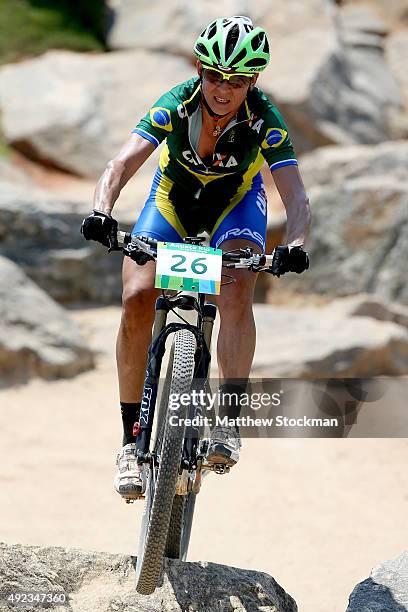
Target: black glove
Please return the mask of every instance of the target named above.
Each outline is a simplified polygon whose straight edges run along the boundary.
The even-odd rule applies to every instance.
[[[118,250],[117,235],[118,222],[110,216],[111,215],[98,210],[94,210],[91,215],[84,219],[81,226],[81,232],[86,240],[94,240],[99,242],[105,246],[109,247],[110,250]]]
[[[271,267],[271,273],[274,275],[279,277],[288,272],[295,272],[299,274],[309,268],[309,260],[308,253],[299,246],[290,247],[286,246],[279,246],[275,248],[274,255]]]

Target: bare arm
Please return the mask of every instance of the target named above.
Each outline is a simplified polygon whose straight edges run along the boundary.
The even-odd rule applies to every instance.
[[[118,197],[122,189],[125,185],[152,153],[155,149],[154,145],[137,134],[132,134],[123,146],[117,156],[109,162],[96,187],[94,197],[94,209],[102,211],[110,214]]]
[[[309,202],[302,179],[297,166],[286,166],[274,171],[272,175],[277,188],[286,210],[287,218],[287,244],[290,246],[303,246],[306,240],[311,219]]]

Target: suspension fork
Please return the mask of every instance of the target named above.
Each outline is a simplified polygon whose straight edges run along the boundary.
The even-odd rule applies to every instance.
[[[136,444],[137,456],[142,460],[146,460],[148,454],[153,424],[154,415],[157,396],[157,389],[163,355],[165,346],[166,336],[162,333],[166,325],[169,309],[167,301],[160,295],[155,302],[155,316],[151,343],[148,350],[148,359],[143,390],[140,414],[140,432],[136,439]]]

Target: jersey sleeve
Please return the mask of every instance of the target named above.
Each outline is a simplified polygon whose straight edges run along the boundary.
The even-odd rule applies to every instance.
[[[178,127],[180,121],[180,117],[177,110],[178,101],[175,95],[170,91],[161,96],[131,132],[136,133],[152,143],[156,147],[171,133]]]
[[[258,121],[258,141],[262,154],[269,166],[272,172],[282,167],[292,165],[298,165],[295,152],[285,123],[279,111],[264,93],[258,90],[259,94],[258,104],[260,119],[255,118],[255,122]]]

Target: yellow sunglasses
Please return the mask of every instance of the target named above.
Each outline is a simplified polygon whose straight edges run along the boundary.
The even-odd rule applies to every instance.
[[[250,85],[252,81],[253,75],[249,76],[248,74],[235,72],[235,73],[228,74],[216,68],[203,65],[203,75],[206,80],[213,84],[219,84],[226,80],[228,81],[230,85],[234,88],[241,88]]]

